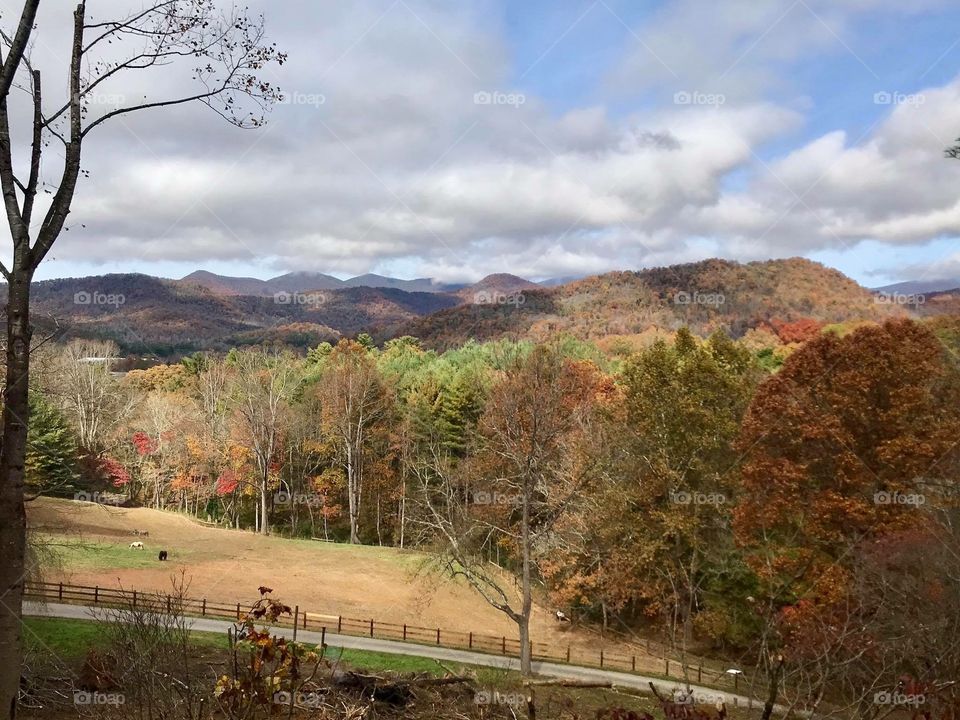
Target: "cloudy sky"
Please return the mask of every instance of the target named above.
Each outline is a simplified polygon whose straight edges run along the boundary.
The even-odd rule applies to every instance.
[[[40,278],[134,271],[176,278],[196,269],[263,278],[298,269],[348,276],[365,272],[466,282],[495,271],[545,278],[683,262],[714,256],[745,260],[801,255],[832,264],[868,286],[909,278],[960,277],[960,161],[944,160],[943,151],[960,132],[960,8],[950,0],[675,0],[640,2],[635,0],[263,0],[250,3],[290,61],[264,73],[286,93],[262,130],[235,130],[203,106],[152,111],[101,125],[84,145],[84,178],[66,232],[39,274]],[[72,2],[43,2],[32,57],[46,78],[63,78]],[[103,92],[151,99],[190,80],[171,67],[158,76],[124,78]],[[141,5],[141,0],[88,0],[94,18],[118,17]],[[0,23],[9,30],[17,0],[0,0]],[[53,180],[59,159],[53,147],[43,167]]]

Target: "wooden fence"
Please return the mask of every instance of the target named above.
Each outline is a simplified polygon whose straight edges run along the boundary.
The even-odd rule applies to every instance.
[[[295,637],[298,629],[406,642],[514,657],[520,655],[520,643],[516,638],[459,631],[309,612],[296,606],[292,618],[282,617],[274,624],[293,628]],[[178,598],[159,593],[47,582],[26,582],[25,598],[107,608],[142,607],[169,612],[179,609],[184,615],[225,619],[238,621],[246,617],[250,604],[217,602],[206,599]],[[738,677],[701,665],[686,665],[670,658],[645,655],[614,653],[601,649],[594,651],[568,646],[560,647],[531,641],[531,654],[534,661],[545,661],[626,672],[659,675],[736,691],[739,685]]]

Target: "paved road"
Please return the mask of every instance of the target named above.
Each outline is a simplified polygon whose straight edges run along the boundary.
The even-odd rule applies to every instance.
[[[519,659],[406,642],[342,635],[327,632],[324,639],[329,646],[435,659],[450,662],[512,670],[519,670]],[[649,682],[653,682],[668,694],[682,686],[678,681],[671,682],[661,678],[545,662],[533,662],[533,669],[536,674],[552,678],[610,682],[615,685],[649,693]],[[92,620],[94,610],[83,606],[55,603],[42,604],[28,601],[24,603],[24,615]],[[745,696],[696,685],[690,685],[695,695],[713,698],[722,697],[728,705],[736,706],[751,705],[751,700]],[[199,631],[224,633],[234,624],[229,621],[206,618],[192,618],[192,629]],[[321,643],[321,633],[299,630],[297,637],[298,641],[313,644]],[[291,632],[291,627],[277,629],[288,636]]]

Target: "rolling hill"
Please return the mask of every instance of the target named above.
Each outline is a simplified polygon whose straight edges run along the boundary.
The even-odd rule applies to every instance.
[[[441,348],[456,346],[471,337],[481,340],[504,336],[519,338],[542,339],[554,332],[566,332],[583,339],[636,335],[657,330],[673,330],[685,325],[704,335],[722,327],[739,337],[752,328],[765,327],[772,321],[791,321],[808,318],[824,323],[877,319],[910,313],[910,308],[877,301],[876,295],[834,269],[800,258],[742,264],[718,259],[633,272],[611,272],[551,288],[524,289],[514,302],[463,305],[408,322],[399,332],[420,337],[427,346]]]
[[[433,291],[359,285],[317,273],[291,273],[266,281],[196,272],[179,281],[134,274],[42,281],[35,284],[33,318],[45,333],[114,339],[126,353],[169,358],[203,349],[223,351],[233,346],[271,342],[303,348],[368,331],[381,341],[402,335],[416,335],[430,348],[454,347],[472,338],[483,340],[502,337],[540,339],[561,331],[586,340],[631,338],[672,331],[686,324],[702,336],[722,327],[738,337],[756,328],[765,330],[802,319],[822,324],[905,315],[927,316],[960,314],[960,291],[932,293],[919,306],[893,302],[862,286],[835,270],[803,258],[742,263],[714,259],[683,265],[607,273],[549,287],[506,273],[491,275],[477,283],[440,293],[431,279],[396,281],[410,288],[434,287]],[[368,275],[353,280],[361,283],[394,282],[391,278]]]
[[[167,358],[203,349],[226,350],[233,346],[272,341],[303,348],[372,328],[406,322],[416,317],[450,307],[461,301],[456,296],[438,293],[408,292],[394,289],[361,287],[272,296],[217,293],[198,285],[134,274],[114,274],[84,278],[42,281],[35,284],[32,307],[35,322],[46,331],[56,331],[67,337],[96,337],[115,340],[126,353]]]

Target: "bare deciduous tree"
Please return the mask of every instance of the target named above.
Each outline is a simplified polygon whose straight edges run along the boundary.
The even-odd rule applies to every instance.
[[[283,433],[289,420],[289,404],[300,382],[299,367],[289,356],[255,349],[230,354],[236,370],[232,378],[231,399],[234,408],[241,419],[244,432],[252,450],[258,471],[257,485],[260,501],[258,531],[265,534],[269,532],[269,510],[270,470],[276,459]]]
[[[0,186],[13,249],[11,261],[0,265],[7,287],[7,335],[2,447],[0,454],[0,573],[0,655],[7,660],[0,668],[0,713],[14,718],[18,688],[26,521],[23,501],[26,442],[29,418],[28,391],[32,329],[29,310],[33,274],[64,229],[81,173],[82,148],[90,132],[116,118],[141,111],[195,102],[204,103],[229,122],[245,128],[262,125],[262,108],[279,98],[276,88],[258,77],[264,66],[286,58],[265,40],[262,18],[250,18],[242,8],[219,9],[213,0],[153,0],[126,16],[112,19],[89,18],[84,1],[74,5],[70,46],[50,55],[51,64],[68,57],[67,67],[53,67],[48,74],[28,56],[27,47],[40,1],[26,0],[15,30],[0,29],[0,46],[6,56],[0,71]],[[171,65],[192,71],[172,96],[149,97],[97,113],[91,103],[97,92],[120,87],[131,73],[171,72]],[[14,138],[11,127],[11,104],[15,94],[29,108],[21,138]],[[66,75],[69,81],[57,99],[43,91],[43,77],[59,79]],[[45,148],[52,143],[62,143],[62,164],[56,156],[41,165]],[[16,167],[14,147],[29,146],[25,171]],[[60,165],[56,180],[47,183],[41,170]],[[49,188],[50,198],[44,209],[36,202],[40,192]],[[244,99],[253,101],[254,112],[248,112]],[[67,3],[57,3],[53,12],[62,12]]]
[[[590,376],[565,360],[554,349],[540,346],[509,370],[503,380],[492,390],[486,410],[480,421],[480,446],[473,462],[454,470],[438,445],[432,445],[429,455],[412,469],[419,481],[424,508],[416,519],[437,550],[437,561],[448,574],[465,579],[489,604],[518,624],[521,670],[526,676],[532,672],[530,625],[538,552],[549,552],[555,522],[569,504],[575,501],[590,467],[578,455],[578,439],[589,434],[594,390]],[[516,591],[503,581],[509,577],[489,564],[488,549],[503,546],[511,556]]]

